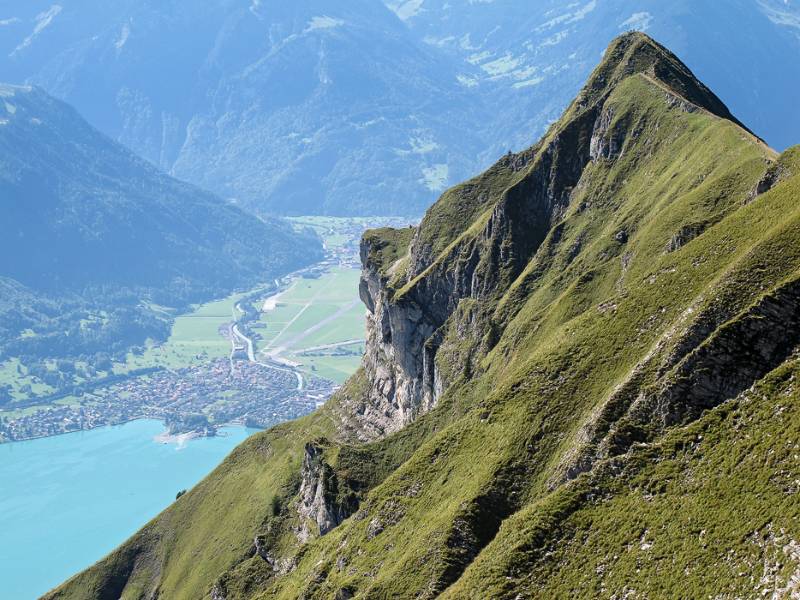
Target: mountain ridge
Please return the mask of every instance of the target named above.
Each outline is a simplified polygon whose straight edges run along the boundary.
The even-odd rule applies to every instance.
[[[454,3],[443,0],[422,0],[400,16],[417,37],[461,61],[470,86],[492,88],[505,99],[514,118],[499,125],[504,128],[505,146],[492,146],[492,152],[527,146],[518,125],[528,123],[521,131],[544,131],[540,124],[555,121],[596,62],[605,40],[631,29],[647,33],[680,54],[685,62],[758,134],[782,151],[796,140],[799,122],[794,116],[786,95],[776,91],[796,68],[772,57],[794,56],[798,51],[800,9],[795,1],[733,0],[725,5],[692,3],[688,0],[676,0],[668,5],[622,1],[611,4],[597,2],[565,3],[554,0],[533,5],[507,0],[488,3]],[[393,2],[386,2],[397,14],[404,11]],[[560,89],[571,91],[556,103]],[[762,93],[764,89],[776,89],[774,96]],[[789,96],[795,92],[792,84],[786,89]]]
[[[580,98],[537,144],[522,153],[506,155],[482,174],[444,193],[416,229],[373,230],[362,239],[363,274],[359,292],[367,308],[367,348],[360,371],[317,413],[250,438],[213,473],[103,561],[54,590],[47,598],[188,596],[223,600],[267,598],[395,598],[664,597],[760,594],[762,589],[796,589],[800,568],[798,513],[792,481],[799,472],[792,456],[798,422],[800,225],[800,149],[776,154],[703,93],[698,97],[716,111],[698,110],[637,69],[665,77],[674,71],[658,68],[666,55],[648,37],[632,33],[613,42],[596,75],[633,63],[633,71],[597,95],[592,77]],[[723,495],[713,512],[706,509],[718,491]]]

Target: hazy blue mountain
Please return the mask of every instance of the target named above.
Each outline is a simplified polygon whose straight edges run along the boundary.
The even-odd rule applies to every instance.
[[[87,124],[73,109],[38,89],[0,86],[0,203],[4,217],[0,223],[0,273],[37,289],[79,289],[92,284],[119,284],[205,292],[230,289],[289,271],[321,255],[315,241],[299,236],[282,220],[263,221],[197,188],[170,178]]]
[[[725,101],[734,114],[779,151],[800,139],[800,115],[795,105],[800,93],[800,3],[796,0],[581,0],[573,1],[560,0],[386,0],[388,4],[420,39],[462,61],[461,82],[492,98],[487,102],[498,110],[497,135],[487,160],[507,146],[517,148],[528,145],[534,132],[538,133],[559,116],[567,101],[577,91],[611,38],[633,28],[647,32],[682,56],[688,65]]]
[[[483,119],[473,112],[474,100],[455,78],[452,61],[436,49],[417,41],[405,25],[378,0],[349,0],[343,3],[308,0],[290,3],[232,0],[61,1],[35,0],[23,3],[0,1],[0,73],[16,81],[31,81],[75,105],[94,125],[171,173],[248,206],[286,213],[333,212],[357,214],[382,213],[420,213],[450,181],[466,175],[474,166],[476,152],[484,143],[472,132]]]
[[[96,127],[179,178],[193,182],[252,209],[282,213],[375,214],[419,214],[447,186],[492,163],[500,153],[525,147],[556,119],[613,37],[628,29],[642,29],[673,48],[717,92],[739,118],[779,150],[800,137],[800,115],[792,105],[800,93],[800,10],[797,0],[536,0],[368,0],[279,2],[275,0],[117,0],[111,3],[99,0],[0,0],[0,78],[17,82],[31,81],[76,106]]]
[[[202,190],[169,177],[89,125],[74,109],[37,89],[0,85],[0,293],[0,348],[15,332],[42,327],[53,334],[74,328],[81,336],[89,314],[96,310],[109,314],[95,314],[105,337],[117,339],[138,320],[149,333],[160,328],[141,306],[148,300],[175,307],[227,294],[239,287],[257,284],[321,258],[321,248],[318,239],[296,233],[284,220],[262,220]],[[24,336],[25,345],[42,342],[46,336]],[[129,310],[131,314],[115,323],[110,313]],[[70,342],[69,352],[79,349]]]

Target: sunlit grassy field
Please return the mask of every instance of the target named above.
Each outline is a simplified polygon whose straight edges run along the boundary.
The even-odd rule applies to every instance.
[[[197,306],[193,312],[176,318],[170,337],[165,343],[148,347],[142,355],[129,354],[125,365],[118,365],[114,370],[120,373],[135,369],[157,366],[161,366],[174,369],[188,366],[216,358],[228,356],[230,349],[230,342],[220,334],[220,328],[231,322],[234,318],[235,304],[241,300],[245,294],[237,293],[223,299]]]
[[[265,326],[252,329],[261,338],[254,341],[261,357],[280,348],[280,356],[302,364],[302,369],[311,374],[341,382],[356,370],[360,361],[360,355],[333,356],[329,355],[299,356],[303,352],[314,347],[334,345],[364,338],[365,318],[363,305],[358,298],[359,271],[336,266],[317,279],[295,278],[280,295],[274,309],[261,313],[261,323]],[[236,317],[235,305],[247,294],[237,293],[226,298],[198,306],[192,313],[177,317],[169,339],[161,345],[150,345],[142,355],[129,354],[125,364],[116,365],[115,371],[121,373],[135,369],[157,366],[176,369],[227,356],[230,351],[230,342],[221,334],[221,330]]]
[[[262,338],[258,343],[258,348],[268,354],[279,349],[284,357],[301,364],[303,369],[319,376],[341,382],[356,370],[360,361],[360,355],[336,356],[301,356],[302,352],[312,348],[363,339],[365,334],[364,306],[357,297],[359,273],[356,269],[336,267],[317,279],[298,278],[278,297],[276,307],[262,314],[262,321],[266,327],[258,331]]]
[[[333,355],[316,352],[294,355],[298,361],[303,363],[305,370],[318,376],[338,382],[342,382],[359,368],[364,349],[364,343],[343,346],[350,354],[342,356]]]

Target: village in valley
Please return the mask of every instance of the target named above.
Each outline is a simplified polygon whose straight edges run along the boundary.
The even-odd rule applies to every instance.
[[[303,377],[303,385],[300,389],[294,373],[244,361],[236,361],[232,369],[228,359],[217,359],[210,362],[173,371],[164,369],[150,375],[137,377],[103,388],[83,397],[78,406],[55,405],[0,425],[0,430],[8,441],[13,441],[41,437],[102,426],[120,424],[139,418],[164,420],[168,427],[168,433],[162,440],[170,441],[170,436],[186,435],[214,435],[219,424],[236,424],[256,428],[263,428],[307,414],[322,404],[338,387],[334,382],[316,377]]]
[[[158,440],[168,442],[181,438],[215,435],[220,426],[233,424],[262,429],[306,414],[321,406],[358,367],[364,346],[364,308],[358,298],[359,243],[362,232],[370,226],[406,226],[403,219],[339,219],[313,217],[296,219],[296,226],[314,229],[325,241],[326,259],[306,269],[248,291],[197,308],[194,313],[176,317],[170,339],[131,356],[126,364],[116,364],[108,376],[76,386],[65,392],[24,399],[0,411],[0,441],[16,441],[120,424],[136,419],[156,419],[165,422],[165,432]]]

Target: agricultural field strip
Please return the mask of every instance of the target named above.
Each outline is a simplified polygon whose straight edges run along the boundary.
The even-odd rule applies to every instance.
[[[354,300],[349,304],[340,308],[333,314],[314,324],[296,335],[285,342],[283,346],[276,348],[276,350],[291,349],[298,351],[302,351],[306,349],[298,346],[299,342],[332,323],[360,304],[360,300]]]
[[[316,279],[297,279],[285,290],[266,299],[263,305],[261,322],[267,327],[261,330],[258,353],[274,360],[295,364],[304,372],[336,381],[340,383],[356,370],[360,362],[360,354],[336,353],[309,356],[307,352],[333,350],[363,343],[364,329],[364,309],[356,295],[359,273],[356,269],[335,267]]]
[[[305,288],[301,287],[300,282],[296,282],[276,298],[268,299],[270,309],[263,315],[267,325],[283,323],[283,327],[275,334],[268,333],[264,336],[267,342],[261,353],[272,354],[273,349],[278,348],[282,351],[291,351],[296,352],[306,350],[298,344],[305,339],[315,345],[323,344],[308,339],[312,334],[319,333],[321,337],[327,333],[326,329],[334,329],[337,322],[351,311],[357,311],[360,319],[360,301],[355,298],[355,291],[357,272],[346,270],[333,270],[319,279],[308,282]],[[357,336],[363,325],[359,325],[357,330],[337,339],[323,341],[333,343],[355,339],[354,332]],[[273,316],[287,317],[287,312],[292,315],[288,321],[274,319]],[[290,310],[299,307],[297,312]]]
[[[299,353],[306,353],[336,348],[346,346],[358,344],[362,344],[366,341],[362,338],[363,339],[354,339],[338,342],[326,344],[310,347],[303,348]]]

